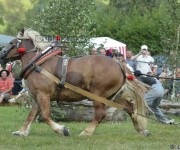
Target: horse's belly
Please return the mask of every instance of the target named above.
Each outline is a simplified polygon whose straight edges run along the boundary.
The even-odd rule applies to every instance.
[[[85,99],[85,97],[79,94],[77,94],[77,93],[67,89],[63,89],[60,93],[59,96],[59,100],[62,101],[66,101],[73,102],[83,100]]]

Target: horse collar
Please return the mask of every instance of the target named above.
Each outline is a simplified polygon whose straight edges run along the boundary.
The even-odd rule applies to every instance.
[[[43,51],[31,59],[29,63],[22,69],[19,76],[20,78],[24,78],[26,79],[29,74],[35,69],[36,64],[39,60],[43,58],[45,60],[39,64],[39,65],[43,63],[43,62],[49,58],[50,57],[47,57],[52,55],[53,57],[52,53],[56,54],[56,55],[60,53],[62,51],[58,50],[50,52],[51,49],[52,51],[52,47],[49,47],[47,48]],[[48,52],[48,56],[47,54]]]

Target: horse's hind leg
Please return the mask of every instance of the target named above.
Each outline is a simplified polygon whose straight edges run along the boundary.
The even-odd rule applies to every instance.
[[[60,125],[56,123],[51,119],[50,114],[50,97],[42,93],[39,93],[37,97],[37,100],[39,104],[41,110],[41,114],[43,119],[45,123],[49,125],[56,133],[63,134],[65,136],[69,136],[70,134],[69,135],[69,130],[62,125]]]
[[[31,111],[30,112],[24,124],[21,129],[12,133],[14,135],[24,136],[28,136],[30,129],[31,124],[35,118],[39,113],[40,111],[39,106],[35,101],[32,105]]]
[[[94,110],[95,115],[94,113],[94,118],[92,122],[78,135],[82,136],[91,136],[93,133],[95,129],[104,118],[106,117],[106,113],[105,106],[104,104],[93,101],[94,107],[95,112]]]
[[[132,120],[134,127],[136,130],[136,131],[142,135],[147,136],[149,135],[149,131],[147,129],[146,131],[147,122],[147,118],[144,117],[146,116],[142,116],[139,114],[135,115],[136,113],[134,109],[134,104],[124,99],[120,101],[121,105],[125,106],[124,110],[129,114]]]
[[[134,113],[129,113],[130,116],[133,122],[135,128],[137,132],[141,135],[145,136],[149,136],[150,133],[149,132],[146,128],[147,124],[147,118],[144,117],[146,116],[142,116],[140,115],[134,116]]]

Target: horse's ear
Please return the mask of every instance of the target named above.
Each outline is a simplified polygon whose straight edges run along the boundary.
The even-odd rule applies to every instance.
[[[24,35],[24,33],[25,29],[23,27],[21,30],[22,35]]]

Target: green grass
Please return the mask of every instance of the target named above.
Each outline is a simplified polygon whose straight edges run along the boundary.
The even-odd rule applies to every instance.
[[[30,133],[28,137],[22,137],[11,135],[11,133],[19,129],[22,125],[28,113],[28,110],[24,108],[15,106],[8,107],[6,106],[0,106],[0,150],[51,150],[49,149],[56,150],[162,150],[171,150],[170,145],[179,145],[180,150],[180,126],[174,125],[166,125],[150,120],[149,119],[148,128],[152,134],[148,137],[143,137],[138,134],[134,129],[132,123],[128,117],[128,120],[122,123],[112,123],[108,122],[104,123],[101,123],[94,133],[93,137],[80,137],[76,136],[88,125],[84,122],[60,122],[65,125],[70,129],[71,135],[70,137],[64,137],[53,132],[50,127],[43,123],[34,123],[32,124]],[[175,118],[176,121],[180,121],[180,117],[169,116]],[[178,149],[178,147],[175,148]]]

